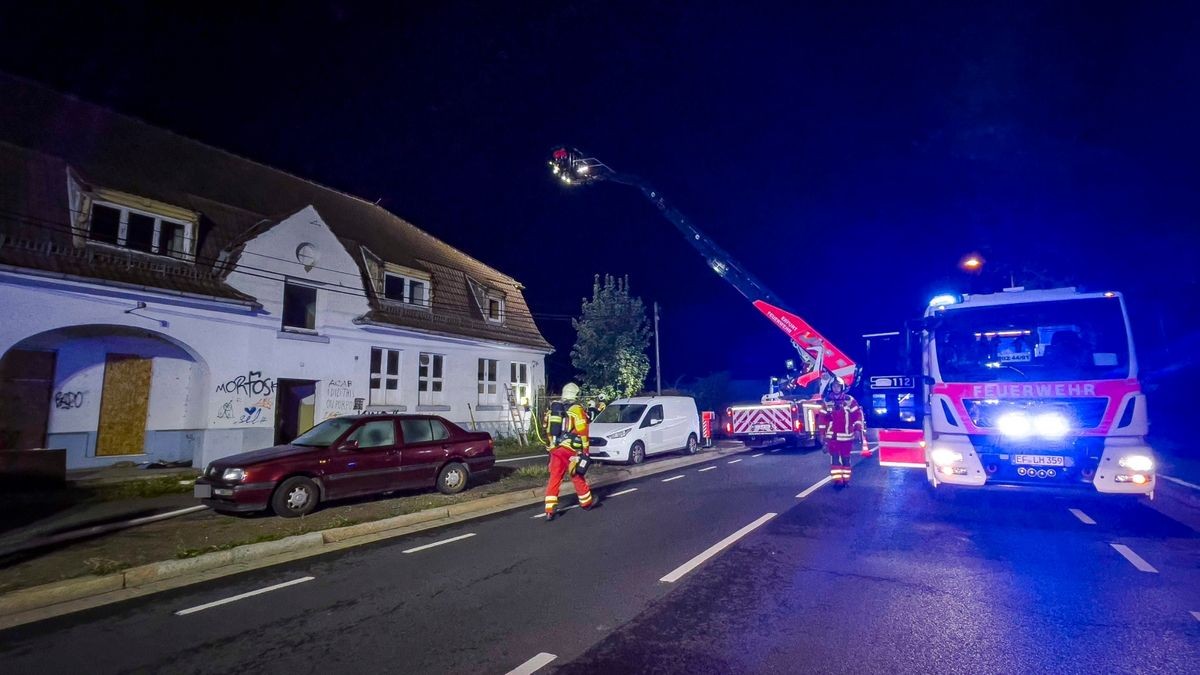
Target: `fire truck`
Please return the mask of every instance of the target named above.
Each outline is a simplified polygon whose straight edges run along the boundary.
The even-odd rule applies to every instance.
[[[603,181],[627,185],[638,189],[704,258],[711,269],[730,284],[770,321],[786,334],[799,356],[800,364],[788,360],[788,372],[777,391],[775,387],[756,404],[734,406],[726,410],[725,429],[727,434],[754,445],[783,440],[788,446],[819,446],[816,411],[821,405],[813,396],[833,377],[841,378],[848,386],[854,383],[858,365],[794,312],[788,309],[782,300],[667,201],[663,195],[646,181],[634,175],[618,172],[596,159],[570,147],[559,147],[553,150],[549,164],[553,173],[566,185],[585,185]]]
[[[1117,292],[1082,292],[1074,288],[1035,290],[1012,288],[994,294],[940,295],[932,299],[921,320],[910,322],[902,330],[867,335],[861,392],[869,426],[878,430],[880,464],[924,470],[930,486],[1042,486],[1073,487],[1105,493],[1154,495],[1155,457],[1146,440],[1149,420],[1124,300]]]

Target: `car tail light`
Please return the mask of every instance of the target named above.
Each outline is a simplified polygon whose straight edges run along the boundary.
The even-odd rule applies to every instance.
[[[728,433],[732,433],[732,424],[727,422],[725,426],[726,432]]]
[[[797,419],[795,420],[794,421],[794,430],[797,431],[801,431],[802,429],[802,424],[801,420]]]

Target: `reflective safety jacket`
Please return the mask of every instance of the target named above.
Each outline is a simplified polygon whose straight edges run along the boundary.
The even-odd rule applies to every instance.
[[[862,408],[852,396],[846,395],[842,405],[837,405],[832,400],[824,402],[824,407],[821,413],[824,423],[826,440],[846,442],[854,440],[856,433],[865,434],[865,421]]]
[[[561,414],[559,405],[552,406],[547,418],[547,432],[552,448],[562,446],[585,454],[590,450],[589,431],[589,419],[586,411],[579,403],[571,403]]]

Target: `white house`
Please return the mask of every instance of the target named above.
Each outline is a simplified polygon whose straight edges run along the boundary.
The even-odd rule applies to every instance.
[[[321,419],[362,410],[432,411],[464,426],[510,435],[526,416],[523,405],[544,381],[544,357],[553,350],[536,327],[517,281],[438,240],[377,205],[17,79],[0,78],[0,449],[66,448],[69,469],[119,461],[190,460],[197,466],[231,453],[283,443]]]

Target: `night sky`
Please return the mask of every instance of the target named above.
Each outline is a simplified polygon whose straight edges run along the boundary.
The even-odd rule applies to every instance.
[[[930,295],[943,290],[996,290],[1012,271],[1018,284],[1054,280],[1127,291],[1144,362],[1157,373],[1195,367],[1199,341],[1200,157],[1200,11],[1194,3],[951,3],[841,4],[770,10],[745,3],[699,10],[700,2],[559,1],[547,3],[433,2],[386,8],[329,3],[275,7],[247,2],[221,10],[85,2],[68,10],[11,4],[0,10],[0,68],[373,201],[522,281],[535,314],[576,314],[594,273],[629,275],[635,293],[662,304],[664,385],[717,370],[765,380],[791,353],[785,338],[718,277],[636,191],[615,184],[570,191],[551,179],[543,161],[554,143],[575,144],[614,166],[650,178],[688,216],[850,355],[858,354],[858,336],[918,315]],[[555,381],[565,377],[573,332],[566,321],[538,322],[559,352],[549,361]],[[961,255],[980,250],[989,262],[985,278],[972,279],[955,269]]]

